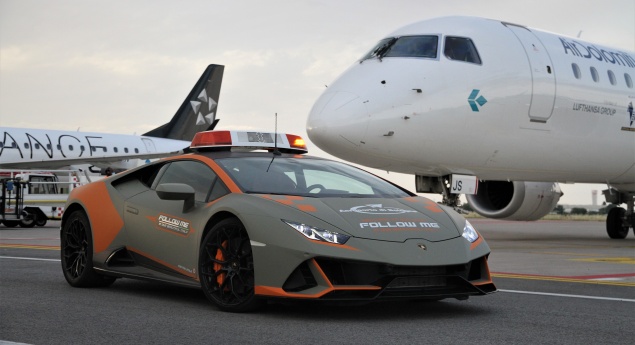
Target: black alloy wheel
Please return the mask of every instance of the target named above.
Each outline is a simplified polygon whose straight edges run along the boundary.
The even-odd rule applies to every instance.
[[[254,272],[253,255],[249,237],[243,224],[237,218],[228,218],[214,225],[205,237],[202,243],[199,255],[199,272],[202,288],[207,298],[214,303],[222,310],[232,312],[245,312],[255,310],[261,305],[261,301],[254,295]]]
[[[116,278],[107,276],[100,275],[93,270],[93,248],[91,227],[86,215],[83,211],[77,210],[72,213],[64,224],[61,231],[61,260],[64,277],[71,286],[78,287],[98,287],[107,286],[113,283]]]

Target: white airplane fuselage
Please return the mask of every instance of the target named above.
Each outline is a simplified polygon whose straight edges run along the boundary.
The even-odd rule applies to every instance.
[[[475,175],[481,180],[607,183],[623,191],[635,191],[635,118],[633,114],[635,69],[635,53],[494,20],[468,17],[447,17],[418,22],[395,31],[386,37],[429,35],[438,37],[438,46],[434,57],[374,56],[355,63],[330,85],[313,106],[307,121],[308,136],[318,147],[339,158],[377,169],[427,176],[458,174]],[[479,63],[449,58],[448,37],[469,38],[478,52]]]
[[[38,129],[0,127],[0,167],[5,169],[46,168],[54,169],[66,166],[88,163],[98,166],[110,167],[114,169],[128,169],[138,164],[135,159],[144,159],[162,157],[183,152],[185,148],[189,147],[189,141],[130,135]]]

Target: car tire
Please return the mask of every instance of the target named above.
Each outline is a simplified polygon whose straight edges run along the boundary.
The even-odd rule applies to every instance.
[[[202,288],[207,298],[222,310],[232,312],[245,312],[252,311],[261,306],[262,302],[255,295],[254,290],[255,286],[253,256],[250,240],[243,224],[237,218],[228,218],[214,225],[203,239],[199,254],[199,274]]]
[[[64,277],[71,286],[78,287],[102,287],[110,285],[117,279],[114,277],[100,275],[93,270],[93,246],[91,226],[85,213],[81,210],[77,210],[72,213],[64,223],[61,232],[61,260]]]
[[[629,229],[628,225],[624,224],[623,219],[626,210],[620,207],[614,207],[609,210],[606,221],[607,233],[611,239],[624,239],[628,235]]]

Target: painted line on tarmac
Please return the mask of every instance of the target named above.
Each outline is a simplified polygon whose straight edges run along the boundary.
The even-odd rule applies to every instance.
[[[60,246],[58,245],[47,245],[25,244],[18,244],[0,243],[0,248],[9,248],[30,249],[51,250],[60,250]]]
[[[499,278],[522,279],[530,280],[551,281],[578,283],[605,285],[620,286],[635,287],[635,282],[629,282],[606,280],[583,279],[573,278],[552,276],[530,275],[521,274],[501,273],[491,273],[492,277]]]
[[[630,302],[635,303],[635,299],[634,299],[603,297],[594,296],[578,295],[564,294],[552,293],[536,292],[528,291],[508,290],[498,289],[497,291],[501,292],[521,294],[539,295],[546,296],[562,297],[575,298],[589,299],[602,300],[613,301]]]
[[[568,259],[572,261],[591,262],[616,263],[619,264],[630,264],[635,265],[635,257],[604,257],[596,258],[598,257],[594,258],[572,259]]]
[[[62,260],[60,259],[50,259],[38,258],[20,257],[4,256],[0,256],[0,259],[8,259],[25,260],[40,261],[59,262]]]
[[[60,240],[60,238],[59,237],[55,238],[43,238],[29,237],[17,238],[11,237],[13,238],[3,238],[3,240]]]

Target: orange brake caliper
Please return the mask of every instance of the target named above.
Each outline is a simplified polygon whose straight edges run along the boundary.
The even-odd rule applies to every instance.
[[[220,273],[217,277],[217,282],[219,286],[220,287],[224,281],[226,274],[224,273]],[[216,254],[215,259],[219,261],[224,261],[224,257],[223,252],[219,249],[217,249],[217,253]],[[214,271],[217,272],[222,269],[222,265],[219,263],[214,263],[213,266]],[[228,241],[226,240],[220,245],[225,249],[227,249],[227,245]]]

